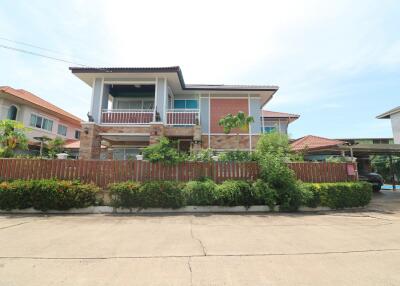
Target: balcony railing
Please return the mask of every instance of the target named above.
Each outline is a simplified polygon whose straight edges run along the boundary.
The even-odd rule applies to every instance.
[[[182,126],[193,125],[197,125],[199,124],[200,114],[198,109],[175,109],[171,110],[167,110],[167,124],[170,125],[178,125]]]
[[[155,110],[151,109],[115,109],[111,110],[102,110],[101,119],[102,124],[134,124],[138,125],[143,124],[148,124],[155,120]]]

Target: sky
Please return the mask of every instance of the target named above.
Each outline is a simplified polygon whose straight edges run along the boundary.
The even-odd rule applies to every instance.
[[[293,139],[310,134],[331,138],[392,137],[390,121],[375,118],[381,113],[400,105],[400,1],[395,0],[311,1],[253,1],[215,0],[190,1],[165,1],[73,0],[65,1],[43,0],[0,0],[0,84],[25,89],[84,119],[90,105],[91,88],[70,73],[68,67],[77,65],[47,59],[3,48],[1,45],[30,51],[90,66],[181,66],[186,83],[278,85],[280,88],[265,108],[269,110],[299,114],[300,118],[289,126],[289,133]],[[23,42],[32,46],[23,45],[15,42]]]

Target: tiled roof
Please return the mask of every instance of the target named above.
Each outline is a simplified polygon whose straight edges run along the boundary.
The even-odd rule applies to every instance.
[[[291,143],[292,150],[296,151],[305,150],[313,150],[322,149],[344,144],[345,142],[343,141],[330,139],[311,135],[310,135],[299,138]]]
[[[281,112],[277,112],[265,110],[262,110],[262,115],[263,117],[272,118],[299,118],[300,116],[301,115],[285,113]]]
[[[73,123],[77,125],[80,125],[81,119],[70,113],[60,108],[41,98],[25,90],[21,89],[15,89],[11,87],[7,86],[0,86],[0,91],[14,96],[18,98],[28,102],[41,108],[45,109],[65,118]]]
[[[64,148],[69,149],[79,149],[80,147],[80,141],[78,140],[76,141],[74,141],[68,142],[64,144]]]
[[[179,79],[181,84],[182,88],[186,90],[215,90],[230,91],[238,90],[253,91],[277,91],[280,87],[273,85],[239,85],[209,84],[185,84],[181,68],[178,66],[171,66],[167,67],[70,67],[69,69],[74,73],[140,73],[168,73],[172,72],[177,73]]]

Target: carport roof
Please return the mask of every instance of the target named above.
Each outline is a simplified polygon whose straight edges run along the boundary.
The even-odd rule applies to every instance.
[[[351,146],[353,152],[357,153],[361,153],[371,155],[385,155],[396,154],[400,155],[400,144],[359,144]],[[342,146],[339,149],[348,151],[351,148],[348,146]]]

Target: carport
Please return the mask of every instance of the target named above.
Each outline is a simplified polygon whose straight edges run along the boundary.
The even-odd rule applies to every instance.
[[[358,166],[360,168],[370,168],[370,155],[382,155],[389,156],[390,168],[392,181],[393,191],[395,191],[396,187],[395,168],[393,162],[393,156],[400,156],[400,144],[352,144],[354,145],[348,144],[338,146],[338,148],[344,155],[347,151],[351,158],[352,157],[357,158]]]

